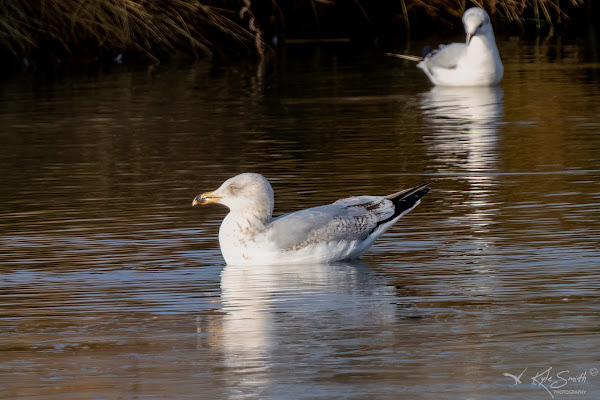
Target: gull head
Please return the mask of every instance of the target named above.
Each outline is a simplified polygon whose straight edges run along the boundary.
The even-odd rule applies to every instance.
[[[493,35],[493,30],[489,16],[484,10],[478,7],[473,7],[465,11],[462,19],[466,35],[466,44],[468,45],[473,37],[478,35],[485,36]]]
[[[269,217],[272,215],[274,204],[274,197],[272,188],[266,178],[259,174],[253,173],[243,173],[227,180],[217,189],[211,192],[205,192],[195,197],[192,205],[203,205],[211,203],[218,203],[226,206],[232,211],[250,211],[265,214]]]

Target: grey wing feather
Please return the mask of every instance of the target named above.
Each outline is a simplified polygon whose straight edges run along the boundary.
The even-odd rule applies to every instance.
[[[422,62],[424,64],[429,68],[436,67],[450,69],[455,68],[459,60],[463,55],[467,48],[465,44],[461,43],[453,43],[442,47],[429,53]]]
[[[356,196],[337,200],[332,204],[354,205],[367,205],[373,203],[377,203],[385,198],[382,196]]]
[[[378,226],[379,222],[387,219],[394,215],[394,203],[384,197],[374,196],[360,196],[339,200],[332,204],[308,209],[283,215],[273,220],[270,226],[270,232],[273,241],[282,249],[288,249],[301,247],[310,243],[343,240],[364,240],[374,228]]]

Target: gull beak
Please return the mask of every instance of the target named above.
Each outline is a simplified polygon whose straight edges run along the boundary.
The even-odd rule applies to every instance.
[[[213,192],[205,192],[207,193],[202,193],[202,194],[195,197],[193,201],[192,206],[201,205],[205,205],[211,203],[219,202],[222,197],[222,196],[215,195]]]
[[[475,32],[469,32],[467,35],[466,44],[468,45],[470,42],[472,38],[475,34]]]

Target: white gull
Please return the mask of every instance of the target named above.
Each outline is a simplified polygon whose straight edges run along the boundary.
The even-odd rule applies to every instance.
[[[298,211],[273,218],[274,196],[270,183],[261,174],[245,173],[226,180],[217,190],[199,195],[193,200],[193,205],[202,204],[217,203],[227,206],[230,210],[221,225],[219,233],[220,248],[226,263],[235,265],[296,264],[332,262],[357,258],[364,254],[378,237],[382,234],[400,218],[419,204],[420,200],[429,190],[426,184],[397,192],[387,196],[360,196],[341,199],[331,204]]]
[[[465,12],[462,19],[466,34],[466,42],[442,45],[422,57],[389,54],[389,55],[418,62],[417,67],[424,71],[433,84],[443,86],[493,86],[499,84],[503,76],[504,69],[495,40],[493,29],[488,15],[482,8],[472,7]]]

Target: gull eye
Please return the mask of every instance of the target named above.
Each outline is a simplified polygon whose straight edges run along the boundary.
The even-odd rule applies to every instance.
[[[228,189],[230,193],[233,193],[237,191],[238,189],[239,188],[232,184],[230,185],[229,185]]]

